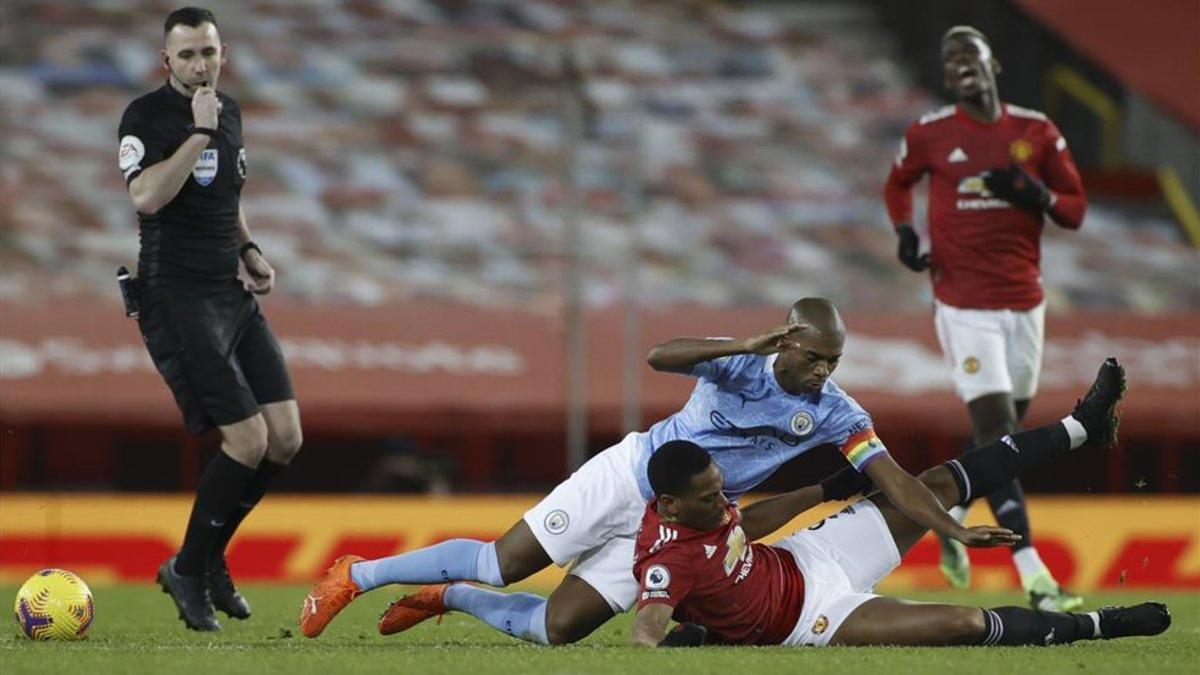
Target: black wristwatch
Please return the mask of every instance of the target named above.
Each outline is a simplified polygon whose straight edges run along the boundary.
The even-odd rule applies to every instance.
[[[243,258],[246,252],[251,249],[258,251],[261,256],[262,252],[261,248],[253,241],[248,241],[240,246],[239,251],[239,259]]]
[[[213,138],[218,130],[214,128],[198,127],[193,124],[188,126],[189,135],[198,134],[206,135]]]

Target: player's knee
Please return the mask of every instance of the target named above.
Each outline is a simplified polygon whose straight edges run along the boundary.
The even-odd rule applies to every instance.
[[[979,640],[986,628],[983,617],[983,613],[980,609],[971,607],[957,607],[955,611],[948,616],[943,629],[944,633],[952,639],[953,644],[973,644]]]
[[[303,435],[299,425],[289,425],[284,428],[276,430],[270,439],[266,457],[271,461],[278,464],[288,464],[300,450],[303,442]]]
[[[223,445],[223,450],[234,460],[248,467],[256,468],[267,454],[268,444],[265,432],[261,437],[250,434],[242,435],[233,439],[227,439]]]
[[[917,477],[942,503],[947,508],[955,503],[958,492],[958,488],[950,471],[943,466],[938,466],[926,470]]]
[[[568,607],[562,607],[552,602],[548,602],[546,609],[546,630],[547,644],[556,645],[570,644],[580,640],[590,632],[581,623]]]

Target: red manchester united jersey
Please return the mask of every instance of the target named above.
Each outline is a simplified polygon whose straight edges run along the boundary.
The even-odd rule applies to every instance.
[[[694,530],[661,520],[656,510],[657,500],[649,505],[643,517],[637,540],[634,572],[641,585],[638,607],[659,602],[674,607],[673,619],[697,623],[709,629],[709,642],[733,644],[781,644],[793,630],[799,618],[804,598],[804,580],[791,554],[786,550],[746,541],[736,506],[729,505],[725,522],[717,529],[705,531]]]
[[[1080,227],[1086,205],[1081,181],[1066,143],[1054,124],[1041,113],[1004,103],[1001,119],[989,124],[975,120],[957,106],[947,106],[924,116],[909,127],[885,187],[885,200],[893,223],[912,223],[912,186],[926,174],[930,176],[928,213],[931,244],[931,270],[935,296],[944,303],[963,308],[1027,310],[1044,299],[1039,268],[1042,215],[1018,208],[989,194],[982,179],[986,171],[1016,163],[1051,190],[1055,199],[1048,213],[1061,226],[1072,229]]]

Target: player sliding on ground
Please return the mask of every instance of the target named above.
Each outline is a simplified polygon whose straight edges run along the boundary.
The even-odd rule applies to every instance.
[[[638,539],[635,573],[642,583],[632,639],[641,646],[689,646],[708,643],[760,645],[1045,645],[1163,633],[1171,623],[1166,605],[1150,602],[1130,607],[1111,607],[1088,613],[1062,613],[1011,606],[990,609],[912,602],[875,595],[872,588],[899,564],[901,558],[928,530],[907,517],[882,493],[854,503],[839,513],[770,546],[748,542],[768,534],[820,500],[819,487],[805,488],[738,509],[723,496],[721,470],[701,447],[686,441],[674,441],[658,449],[648,464],[648,476],[657,498],[646,509]],[[947,508],[1012,481],[1020,472],[1042,465],[1087,442],[1109,444],[1114,440],[1116,423],[1114,407],[1124,388],[1123,370],[1112,358],[1102,366],[1095,383],[1069,416],[1055,424],[1007,436],[922,473],[920,479]],[[1004,527],[973,527],[981,546],[1012,545],[1020,537]],[[682,623],[668,633],[670,618]]]
[[[837,445],[857,471],[866,474],[909,519],[965,544],[978,545],[991,536],[964,527],[944,510],[929,489],[890,458],[867,413],[830,379],[842,354],[846,331],[835,307],[827,299],[805,298],[792,305],[786,326],[746,339],[677,338],[656,346],[647,357],[653,369],[693,376],[698,382],[684,408],[645,432],[632,434],[587,462],[494,543],[460,539],[372,562],[353,556],[341,557],[305,599],[301,610],[300,627],[306,637],[317,637],[338,612],[361,593],[388,584],[434,584],[450,581],[475,581],[499,587],[518,581],[550,565],[573,563],[567,576],[549,598],[526,593],[501,593],[468,585],[430,587],[395,601],[379,622],[380,633],[392,635],[448,610],[464,611],[515,637],[544,644],[563,644],[581,639],[618,613],[629,610],[636,601],[639,586],[630,571],[635,538],[646,503],[654,496],[645,471],[654,449],[674,440],[689,440],[709,450],[723,474],[725,495],[733,499],[758,485],[785,462],[819,445]],[[822,495],[829,500],[851,496],[842,481],[826,482]]]

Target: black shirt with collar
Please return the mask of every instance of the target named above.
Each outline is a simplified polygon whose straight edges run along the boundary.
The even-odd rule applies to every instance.
[[[204,286],[226,284],[236,279],[238,271],[237,228],[241,190],[246,178],[246,161],[242,135],[240,106],[233,98],[217,92],[222,105],[217,129],[177,195],[155,214],[139,213],[140,231],[139,277],[154,284],[168,286]],[[178,92],[169,84],[136,99],[125,109],[119,128],[119,165],[127,184],[149,167],[170,157],[192,133],[193,117],[190,98]]]

